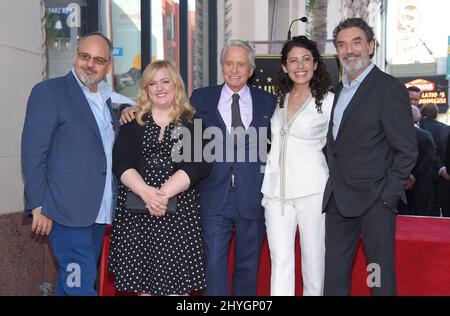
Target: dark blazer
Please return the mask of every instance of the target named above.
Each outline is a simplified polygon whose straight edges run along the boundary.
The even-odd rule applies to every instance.
[[[417,142],[418,146],[418,156],[417,161],[411,173],[415,176],[426,173],[430,174],[433,172],[434,150],[435,147],[433,137],[429,132],[416,127],[415,129]]]
[[[448,131],[447,137],[446,154],[446,168],[448,172],[450,169],[450,136],[450,128]]]
[[[148,158],[144,157],[144,140],[146,127],[139,125],[135,119],[132,122],[122,127],[117,140],[114,146],[113,155],[113,170],[119,180],[123,173],[130,169],[134,169],[144,178],[146,173],[145,170],[149,164]],[[173,169],[170,174],[173,174],[179,170],[185,171],[190,180],[190,184],[189,188],[197,187],[200,180],[207,177],[210,171],[210,165],[203,160],[195,161],[195,137],[201,137],[201,134],[195,134],[195,124],[202,128],[201,120],[195,122],[196,118],[192,120],[179,120],[179,124],[185,128],[186,137],[182,137],[180,155],[184,149],[191,155],[185,161],[173,161]],[[164,170],[168,169],[166,165],[157,161],[152,164],[155,168],[159,167]],[[152,116],[148,116],[144,119],[148,119],[150,123],[154,122]]]
[[[213,127],[218,128],[224,137],[221,143],[223,151],[222,162],[214,162],[209,176],[200,183],[201,197],[201,211],[202,215],[212,216],[219,215],[226,201],[231,181],[232,174],[235,174],[236,195],[238,208],[241,215],[247,219],[260,220],[264,218],[264,211],[261,204],[262,196],[261,189],[263,177],[262,168],[265,162],[260,159],[258,150],[258,159],[254,162],[227,162],[225,157],[226,149],[225,139],[229,135],[224,122],[218,110],[218,105],[220,98],[223,85],[218,86],[208,87],[194,90],[190,100],[192,105],[194,106],[206,129]],[[246,153],[251,148],[259,147],[260,141],[259,137],[264,137],[263,143],[270,133],[270,120],[276,106],[275,97],[268,93],[262,90],[250,87],[253,107],[253,119],[250,126],[258,129],[263,127],[267,128],[267,134],[258,136],[257,142],[250,143],[246,140],[245,147]]]
[[[22,138],[22,166],[25,184],[26,211],[42,206],[42,214],[65,226],[76,227],[86,227],[92,225],[97,218],[104,191],[107,166],[106,157],[100,133],[93,113],[74,75],[70,72],[66,76],[44,81],[34,87],[29,98]],[[118,134],[119,124],[108,101],[113,127]]]
[[[406,191],[407,201],[409,211],[413,211],[417,215],[423,215],[430,214],[433,210],[433,183],[432,176],[434,172],[433,162],[434,158],[435,148],[433,139],[430,133],[419,128],[415,128],[419,156],[415,165],[411,173],[416,179],[412,189]]]
[[[323,206],[325,210],[332,193],[342,215],[348,217],[357,217],[365,213],[374,202],[381,198],[393,211],[404,194],[403,189],[417,158],[417,143],[412,121],[410,105],[406,88],[397,80],[391,76],[381,71],[375,66],[363,81],[345,111],[341,123],[336,141],[332,134],[333,115],[335,106],[342,88],[342,82],[338,87],[327,137],[326,151],[330,174],[325,190]]]
[[[448,136],[450,128],[445,124],[434,119],[428,117],[424,117],[420,123],[420,127],[424,130],[430,132],[433,138],[435,145],[435,155],[434,160],[435,174],[435,178],[438,178],[437,173],[441,168],[445,166],[446,159],[447,143]]]
[[[419,175],[427,173],[431,175],[433,171],[434,151],[435,146],[432,135],[429,132],[416,127],[415,129],[417,142],[418,146],[418,158],[416,163],[411,173],[415,176],[419,176]]]

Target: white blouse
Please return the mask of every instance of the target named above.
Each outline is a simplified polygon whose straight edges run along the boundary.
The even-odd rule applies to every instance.
[[[261,193],[270,198],[284,201],[314,194],[323,193],[328,177],[328,167],[322,150],[326,143],[326,139],[334,95],[331,91],[324,99],[322,105],[322,114],[317,111],[314,97],[310,98],[294,115],[288,123],[287,118],[287,112],[289,96],[288,94],[283,108],[277,107],[271,119],[271,150],[268,157]]]

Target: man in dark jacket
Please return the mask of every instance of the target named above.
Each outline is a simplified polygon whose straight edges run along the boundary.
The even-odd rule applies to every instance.
[[[405,186],[407,205],[401,202],[399,204],[399,213],[407,215],[432,216],[433,214],[433,204],[434,196],[432,175],[433,176],[434,169],[433,165],[435,148],[433,139],[431,134],[428,132],[419,128],[418,125],[421,119],[420,111],[416,106],[412,105],[412,111],[419,154],[417,161],[412,171],[409,179]]]
[[[379,278],[371,287],[373,295],[396,295],[395,250],[396,205],[404,194],[404,186],[410,175],[417,158],[417,143],[411,116],[411,109],[406,88],[396,79],[377,68],[371,61],[375,48],[374,31],[361,18],[352,18],[339,23],[334,32],[334,41],[340,62],[344,69],[343,80],[338,86],[331,117],[326,147],[330,176],[325,189],[323,206],[326,213],[326,249],[324,295],[350,295],[351,273],[359,238],[362,234],[366,256],[371,267],[379,271]]]
[[[435,144],[434,171],[433,180],[433,184],[435,195],[435,203],[434,210],[432,214],[434,216],[440,216],[440,209],[444,214],[450,212],[450,178],[446,166],[446,155],[448,134],[450,129],[447,125],[437,120],[438,108],[435,104],[428,104],[423,106],[421,110],[422,118],[420,125],[421,128],[431,133]]]

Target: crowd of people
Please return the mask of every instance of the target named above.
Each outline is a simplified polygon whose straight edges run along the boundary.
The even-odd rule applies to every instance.
[[[450,157],[449,139],[450,128],[449,126],[437,120],[439,110],[437,106],[433,104],[420,104],[422,92],[417,86],[411,86],[407,88],[411,105],[413,118],[418,146],[419,156],[413,169],[409,179],[405,186],[406,199],[399,201],[398,208],[400,214],[406,215],[446,217],[450,217],[450,177],[447,171]]]
[[[81,38],[73,68],[66,76],[44,81],[35,86],[29,98],[22,140],[22,162],[25,184],[26,208],[33,218],[32,229],[37,235],[48,235],[58,264],[57,295],[96,295],[95,282],[105,225],[112,224],[109,269],[115,276],[117,290],[146,295],[187,295],[196,290],[207,296],[253,296],[257,295],[258,269],[263,240],[267,236],[271,260],[271,295],[295,295],[295,234],[299,231],[301,244],[303,295],[350,295],[351,265],[361,235],[369,263],[377,263],[382,271],[380,285],[372,288],[373,295],[396,295],[396,282],[394,253],[396,216],[400,212],[432,216],[437,204],[444,211],[444,183],[448,184],[447,164],[450,151],[448,129],[436,121],[437,109],[427,105],[420,110],[411,106],[416,100],[414,88],[410,88],[410,99],[404,85],[371,63],[376,47],[373,29],[359,17],[341,21],[334,31],[334,42],[343,71],[342,79],[334,93],[329,91],[331,80],[315,42],[304,36],[294,37],[283,45],[275,96],[247,84],[255,69],[254,51],[246,41],[234,40],[225,45],[220,60],[224,84],[196,89],[188,99],[179,71],[168,61],[154,61],[143,72],[136,106],[125,109],[119,122],[113,113],[110,98],[112,90],[103,80],[112,65],[112,42],[101,33],[91,33]],[[235,239],[231,283],[228,259],[232,235]],[[74,265],[81,274],[73,276]]]

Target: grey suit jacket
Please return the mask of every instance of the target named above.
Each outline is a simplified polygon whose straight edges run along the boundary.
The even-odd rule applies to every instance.
[[[342,215],[349,217],[356,217],[365,213],[378,199],[382,199],[386,207],[395,210],[397,203],[402,197],[404,193],[403,186],[409,177],[411,170],[415,164],[418,155],[417,144],[407,90],[398,80],[374,67],[361,84],[344,113],[336,140],[332,136],[333,111],[342,88],[342,82],[338,88],[334,103],[327,139],[326,151],[330,174],[324,194],[323,206],[324,211],[333,193],[338,208]]]

